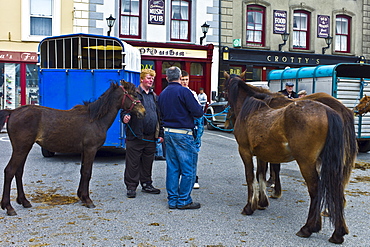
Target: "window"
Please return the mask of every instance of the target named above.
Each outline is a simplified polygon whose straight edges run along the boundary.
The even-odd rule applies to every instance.
[[[341,15],[343,16],[338,15],[336,18],[336,23],[335,50],[337,52],[346,52],[346,53],[350,52],[350,21],[351,21],[350,17]]]
[[[246,39],[246,44],[250,46],[263,46],[264,44],[264,28],[265,8],[257,5],[249,5],[247,8],[247,28],[246,32],[247,36]]]
[[[30,35],[47,36],[51,36],[52,34],[52,28],[53,6],[53,0],[30,0]]]
[[[190,41],[190,14],[191,6],[190,1],[186,0],[172,0],[171,3],[171,40],[178,41]]]
[[[190,75],[201,76],[203,76],[203,68],[202,63],[191,63],[190,68]]]
[[[132,38],[141,38],[141,28],[140,30],[141,24],[141,0],[121,0],[120,21],[120,35],[121,37]]]
[[[310,27],[309,23],[310,17],[310,13],[305,11],[297,10],[299,11],[294,11],[293,22],[293,48],[300,49],[308,50],[309,48],[309,35]]]

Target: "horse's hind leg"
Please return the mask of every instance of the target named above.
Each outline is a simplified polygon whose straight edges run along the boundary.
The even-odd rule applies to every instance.
[[[252,157],[249,152],[248,150],[243,150],[239,145],[239,152],[244,164],[247,184],[248,190],[248,199],[247,204],[243,209],[242,214],[247,215],[251,215],[257,209],[258,201],[258,184],[256,178],[255,180],[253,162]]]
[[[19,167],[17,170],[15,175],[17,188],[17,200],[16,198],[17,203],[21,205],[25,208],[29,208],[32,207],[31,203],[27,200],[25,195],[24,190],[22,179],[24,170],[25,160]]]
[[[25,207],[29,207],[32,205],[26,200],[23,188],[22,179],[23,170],[25,162],[28,152],[23,153],[17,152],[13,150],[11,158],[8,164],[4,170],[4,177],[3,196],[1,202],[1,208],[6,209],[9,216],[13,216],[17,214],[16,213],[10,202],[10,198],[11,182],[16,174],[16,179],[17,189],[18,193],[17,202],[21,204]]]
[[[306,238],[311,236],[312,233],[321,231],[322,226],[322,222],[320,212],[320,199],[318,195],[318,183],[319,179],[318,174],[316,170],[316,165],[307,165],[309,164],[301,165],[299,162],[299,168],[300,166],[301,173],[304,178],[307,185],[310,198],[310,202],[309,211],[306,223],[300,230],[300,231],[296,233],[297,236]]]
[[[94,208],[95,206],[89,196],[89,184],[91,179],[93,162],[95,157],[96,153],[97,150],[93,151],[89,151],[91,152],[84,151],[82,155],[82,160],[80,172],[81,177],[78,189],[77,194],[80,199],[82,203],[84,203],[86,207],[90,208]]]
[[[257,178],[259,186],[259,192],[258,209],[264,209],[268,207],[269,203],[268,198],[266,194],[266,178],[267,166],[267,162],[265,162],[257,158]]]
[[[281,197],[282,192],[281,187],[280,174],[280,170],[281,164],[279,163],[270,163],[270,170],[273,175],[274,179],[274,183],[273,190],[271,197],[272,198],[276,199]]]

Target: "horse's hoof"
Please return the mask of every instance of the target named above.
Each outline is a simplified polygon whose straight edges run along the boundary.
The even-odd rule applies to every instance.
[[[253,209],[252,211],[250,207],[244,207],[244,208],[241,214],[246,215],[251,215],[254,213]]]
[[[306,229],[305,229],[302,227],[299,232],[296,233],[296,235],[303,238],[307,238],[311,236],[312,232],[311,232]]]
[[[87,203],[84,205],[88,208],[95,208],[96,206],[92,203]]]
[[[342,244],[344,242],[344,238],[342,237],[336,237],[332,236],[329,240],[329,242],[336,244]]]
[[[7,210],[7,215],[9,216],[13,216],[17,215],[17,214],[14,209],[10,209],[12,210]]]
[[[22,204],[24,208],[31,208],[32,206],[32,204],[27,200],[25,200]]]

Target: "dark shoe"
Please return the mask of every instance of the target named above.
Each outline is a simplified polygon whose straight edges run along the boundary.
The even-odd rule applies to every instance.
[[[155,160],[165,160],[167,159],[163,156],[155,156]]]
[[[182,207],[176,207],[181,210],[188,209],[199,209],[201,207],[200,203],[194,202],[191,203]]]
[[[152,186],[151,184],[147,185],[143,184],[142,188],[142,192],[153,194],[160,194],[160,190]]]
[[[176,206],[170,206],[169,204],[169,209],[176,209],[178,207]]]
[[[135,198],[136,196],[136,191],[134,190],[127,190],[127,197],[130,198]]]

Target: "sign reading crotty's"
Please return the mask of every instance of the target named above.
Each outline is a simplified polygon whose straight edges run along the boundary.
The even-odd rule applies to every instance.
[[[148,12],[149,10],[148,16],[149,16],[148,20],[148,24],[151,24],[164,25],[164,11],[165,13],[164,4],[164,0],[149,0],[149,5]]]

